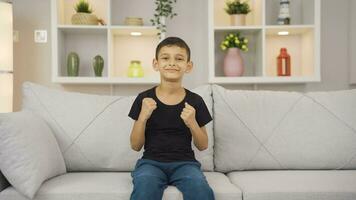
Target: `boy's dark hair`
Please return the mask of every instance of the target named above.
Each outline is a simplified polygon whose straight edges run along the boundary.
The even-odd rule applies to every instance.
[[[160,49],[166,46],[177,46],[186,50],[187,56],[187,61],[190,61],[190,49],[188,45],[187,45],[185,41],[180,38],[176,37],[168,37],[166,38],[160,42],[156,48],[155,58],[158,59],[158,56]]]

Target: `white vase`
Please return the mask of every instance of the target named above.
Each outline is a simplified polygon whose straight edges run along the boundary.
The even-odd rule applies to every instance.
[[[244,26],[246,23],[246,14],[233,14],[235,15],[230,15],[231,23],[232,26]]]
[[[160,16],[160,22],[162,25],[166,25],[166,17],[164,16]]]
[[[162,27],[166,32],[166,27],[165,28],[162,26],[166,26],[166,18],[165,16],[160,16],[159,20],[161,25],[161,29]],[[161,32],[159,34],[159,39],[162,40],[165,38],[165,32],[162,32],[162,29]]]

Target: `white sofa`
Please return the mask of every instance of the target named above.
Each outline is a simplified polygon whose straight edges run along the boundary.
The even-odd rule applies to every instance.
[[[195,148],[196,157],[202,164],[202,168],[217,200],[356,200],[356,90],[302,93],[292,92],[257,91],[228,90],[216,85],[205,85],[192,90],[201,95],[209,108],[214,120],[207,125],[209,137],[209,148],[201,153]],[[129,135],[133,122],[127,115],[134,98],[133,96],[102,96],[68,92],[51,89],[35,84],[26,82],[23,87],[23,110],[30,111],[41,117],[51,128],[64,158],[67,173],[46,180],[35,195],[34,200],[113,200],[128,199],[132,190],[131,173],[136,160],[143,154],[130,150]],[[4,177],[0,175],[0,200],[29,200],[7,182]],[[163,200],[176,200],[183,199],[181,193],[172,185],[165,190]]]

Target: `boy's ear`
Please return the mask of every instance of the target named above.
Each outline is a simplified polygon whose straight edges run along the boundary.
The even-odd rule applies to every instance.
[[[156,58],[154,58],[152,62],[152,65],[155,71],[158,71],[159,70],[158,66],[158,62]]]
[[[186,70],[184,71],[187,73],[191,72],[193,68],[193,62],[192,61],[188,61]]]

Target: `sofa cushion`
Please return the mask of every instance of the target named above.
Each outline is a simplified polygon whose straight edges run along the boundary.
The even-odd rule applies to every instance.
[[[133,186],[132,183],[132,179],[130,173],[120,172],[122,173],[106,172],[84,172],[82,173],[69,173],[52,179],[45,182],[33,200],[62,200],[66,199],[85,200],[128,200],[132,191]],[[241,191],[234,186],[225,175],[215,172],[204,172],[205,175],[216,196],[216,200],[237,200],[242,199]],[[11,186],[0,193],[0,200],[28,200],[15,191]],[[182,194],[174,186],[170,186],[164,191],[163,200],[182,200]]]
[[[328,92],[319,92],[301,93],[293,92],[228,90],[214,84],[213,89],[214,111],[214,132],[215,136],[214,149],[214,159],[217,171],[226,172],[237,170],[262,169],[356,169],[356,90]]]
[[[132,171],[137,160],[141,156],[142,152],[136,152],[131,149],[129,139],[133,121],[127,116],[135,96],[106,96],[67,92],[51,89],[32,83],[26,82],[23,86],[23,109],[32,111],[40,116],[48,122],[54,132],[64,156],[68,171]],[[200,152],[195,148],[196,157],[202,164],[202,169],[206,171],[213,171],[213,146],[212,123],[208,123],[207,128],[210,140],[209,148],[207,150]],[[210,111],[212,110],[211,90],[210,86],[206,85],[192,90],[202,96]]]
[[[322,171],[316,170],[305,171],[295,170],[287,170],[281,171],[255,171],[233,172],[229,173],[228,176],[232,183],[239,187],[243,192],[243,199],[246,200],[313,200],[352,200],[356,199],[356,170],[326,170]]]
[[[9,182],[20,192],[27,197],[32,198],[40,187],[43,182],[48,179],[66,172],[64,160],[56,140],[51,130],[44,120],[30,112],[26,111],[20,111],[22,112],[6,113],[0,113],[0,169]]]

